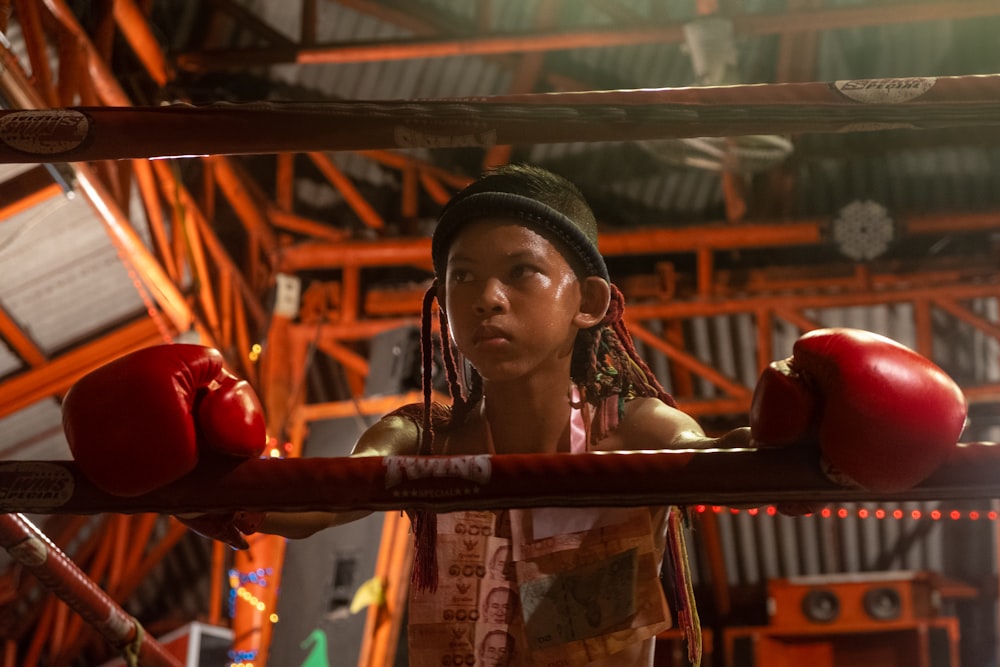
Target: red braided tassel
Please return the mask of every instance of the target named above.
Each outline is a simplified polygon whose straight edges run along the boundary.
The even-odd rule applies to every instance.
[[[435,592],[438,585],[438,570],[436,546],[437,528],[437,513],[425,510],[413,510],[409,512],[415,541],[414,563],[412,573],[411,582],[420,592]]]
[[[673,568],[672,574],[679,607],[677,611],[678,623],[684,631],[688,652],[688,659],[693,667],[700,667],[703,649],[701,628],[694,596],[689,563],[683,532],[683,521],[680,508],[670,507],[668,517],[668,547],[670,551]]]

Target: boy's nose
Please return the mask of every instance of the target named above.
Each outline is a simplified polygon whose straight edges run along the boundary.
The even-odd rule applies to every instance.
[[[486,280],[477,300],[476,307],[478,311],[482,313],[491,312],[501,312],[505,309],[507,302],[506,293],[501,280],[491,278]]]

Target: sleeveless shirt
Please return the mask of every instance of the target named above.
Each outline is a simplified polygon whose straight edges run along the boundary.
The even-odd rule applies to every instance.
[[[408,635],[410,667],[552,667],[652,666],[654,637],[672,624],[659,576],[666,542],[667,508],[599,508],[520,509],[445,513],[437,516],[438,589],[430,593],[411,586]],[[571,454],[588,451],[587,433],[591,412],[586,405],[571,412]],[[486,427],[488,452],[495,453]],[[604,429],[609,432],[618,424],[616,418]],[[601,412],[617,416],[617,408]]]

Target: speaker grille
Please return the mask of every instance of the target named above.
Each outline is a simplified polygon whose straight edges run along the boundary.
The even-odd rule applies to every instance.
[[[839,598],[834,591],[827,589],[812,589],[802,597],[802,611],[806,618],[816,623],[830,623],[837,619],[840,614],[841,607]]]
[[[902,599],[900,594],[896,589],[888,587],[876,587],[867,591],[863,598],[863,606],[867,614],[872,618],[878,620],[894,620],[900,618],[902,614]]]

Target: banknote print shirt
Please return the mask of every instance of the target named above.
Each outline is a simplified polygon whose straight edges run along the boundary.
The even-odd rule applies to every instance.
[[[555,508],[457,512],[438,515],[437,541],[439,584],[435,592],[411,590],[409,614],[409,656],[411,667],[505,667],[646,666],[652,665],[654,636],[672,624],[659,576],[664,552],[667,508],[595,508]],[[586,404],[582,410],[573,410],[571,448],[573,452],[587,451],[585,420],[590,418]],[[494,451],[487,435],[488,452]]]

